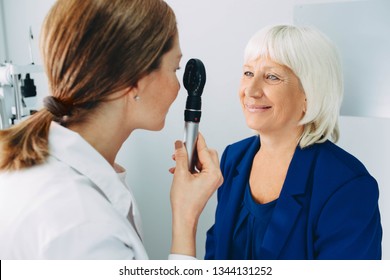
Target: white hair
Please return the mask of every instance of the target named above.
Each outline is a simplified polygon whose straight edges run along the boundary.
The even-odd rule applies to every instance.
[[[337,142],[339,135],[338,119],[343,93],[343,78],[340,58],[337,49],[327,37],[313,27],[300,27],[288,25],[278,25],[263,28],[252,37],[246,46],[244,58],[245,62],[266,57],[279,64],[286,66],[291,69],[298,78],[305,93],[307,105],[306,112],[299,124],[304,126],[304,130],[299,143],[300,147],[303,148],[315,143],[320,143],[329,140]]]

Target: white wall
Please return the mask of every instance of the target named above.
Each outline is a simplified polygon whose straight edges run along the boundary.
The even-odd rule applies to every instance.
[[[183,58],[181,65],[183,69],[188,59],[194,57],[202,59],[206,66],[207,80],[203,96],[203,111],[201,129],[210,147],[216,148],[221,155],[225,146],[251,134],[246,127],[238,102],[237,92],[242,63],[243,50],[250,36],[264,25],[276,23],[293,23],[293,5],[301,4],[338,1],[314,0],[277,0],[273,1],[263,0],[167,0],[177,14]],[[168,115],[165,130],[158,132],[136,131],[124,145],[118,157],[118,162],[126,167],[129,174],[128,183],[133,186],[144,221],[145,244],[151,259],[164,259],[169,252],[171,233],[169,195],[171,176],[167,170],[175,164],[171,159],[174,140],[183,138],[183,112],[187,93],[182,88]],[[385,236],[383,241],[384,249],[383,257],[390,260],[390,241],[386,234],[390,227],[390,209],[384,202],[384,197],[390,198],[390,194],[386,186],[390,184],[390,176],[386,169],[390,166],[390,151],[388,145],[390,138],[390,119],[341,117],[341,135],[340,145],[357,156],[377,179],[381,188],[381,209]],[[26,40],[29,25],[33,26],[33,31],[37,34],[45,14],[54,0],[3,0],[6,13],[6,23],[10,56],[15,63],[24,64],[29,62]],[[213,223],[216,202],[214,196],[202,214],[198,230],[198,257],[202,258],[204,254],[205,232]],[[37,86],[42,96],[48,90],[43,81],[39,81]],[[181,78],[184,70],[180,70],[178,74]],[[38,55],[36,40],[35,54]]]
[[[7,45],[5,39],[6,41],[6,37],[4,33],[5,29],[4,23],[5,23],[3,11],[3,8],[2,1],[0,1],[0,60],[1,58],[0,63],[7,59],[7,48],[6,50]]]
[[[389,16],[390,10],[390,0],[371,0],[369,1],[360,1],[297,5],[294,11],[294,22],[300,25],[313,25],[325,33],[337,46],[341,55],[345,81],[343,103],[341,107],[341,114],[355,116],[390,118],[390,82],[388,78],[390,61],[390,36],[384,34],[389,34],[390,20]],[[355,81],[370,81],[361,84]],[[375,69],[375,71],[368,71],[368,69]]]

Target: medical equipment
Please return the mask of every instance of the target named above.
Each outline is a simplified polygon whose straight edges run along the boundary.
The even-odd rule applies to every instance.
[[[25,98],[28,98],[36,96],[36,88],[33,79],[31,79],[30,74],[33,73],[43,72],[43,67],[38,65],[31,64],[27,65],[16,65],[9,63],[0,64],[0,129],[5,129],[27,117],[35,111],[26,106],[25,102]]]
[[[11,63],[0,63],[0,130],[5,129],[27,117],[32,114],[34,110],[26,106],[25,98],[35,97],[37,94],[33,79],[31,79],[30,74],[33,73],[43,72],[43,67],[34,63],[32,48],[33,40],[34,39],[31,26],[30,25],[28,37],[29,39],[29,45],[28,43],[31,64],[25,65],[15,65]]]
[[[190,172],[195,170],[195,163],[197,155],[196,152],[196,143],[198,135],[198,129],[201,116],[201,103],[202,105],[201,97],[206,80],[206,73],[204,65],[201,60],[192,58],[188,61],[186,65],[185,72],[183,78],[183,83],[188,93],[188,94],[184,116],[185,120],[185,130],[184,143],[186,147],[188,155],[188,160]]]

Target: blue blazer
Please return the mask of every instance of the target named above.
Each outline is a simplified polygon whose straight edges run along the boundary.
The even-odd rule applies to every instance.
[[[328,140],[321,144],[316,144],[303,149],[297,148],[290,164],[285,181],[270,221],[265,233],[261,248],[265,259],[381,259],[381,250],[382,230],[378,205],[379,190],[376,181],[368,172],[361,162]],[[215,224],[207,231],[206,252],[205,259],[231,259],[231,243],[239,208],[242,203],[254,156],[260,147],[259,137],[255,136],[243,140],[227,147],[221,159],[221,167],[225,181],[218,191],[218,204],[215,217]]]

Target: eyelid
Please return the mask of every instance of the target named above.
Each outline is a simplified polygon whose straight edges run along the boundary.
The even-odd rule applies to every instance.
[[[282,77],[279,76],[275,74],[270,73],[266,73],[264,77],[266,82],[269,84],[273,84],[274,85],[282,83],[283,81]]]
[[[244,76],[249,77],[253,77],[254,75],[254,73],[253,72],[248,70],[244,70]]]
[[[268,78],[271,77],[271,76],[276,78],[279,79],[281,78],[278,76],[278,75],[270,73],[266,74],[267,79]]]

